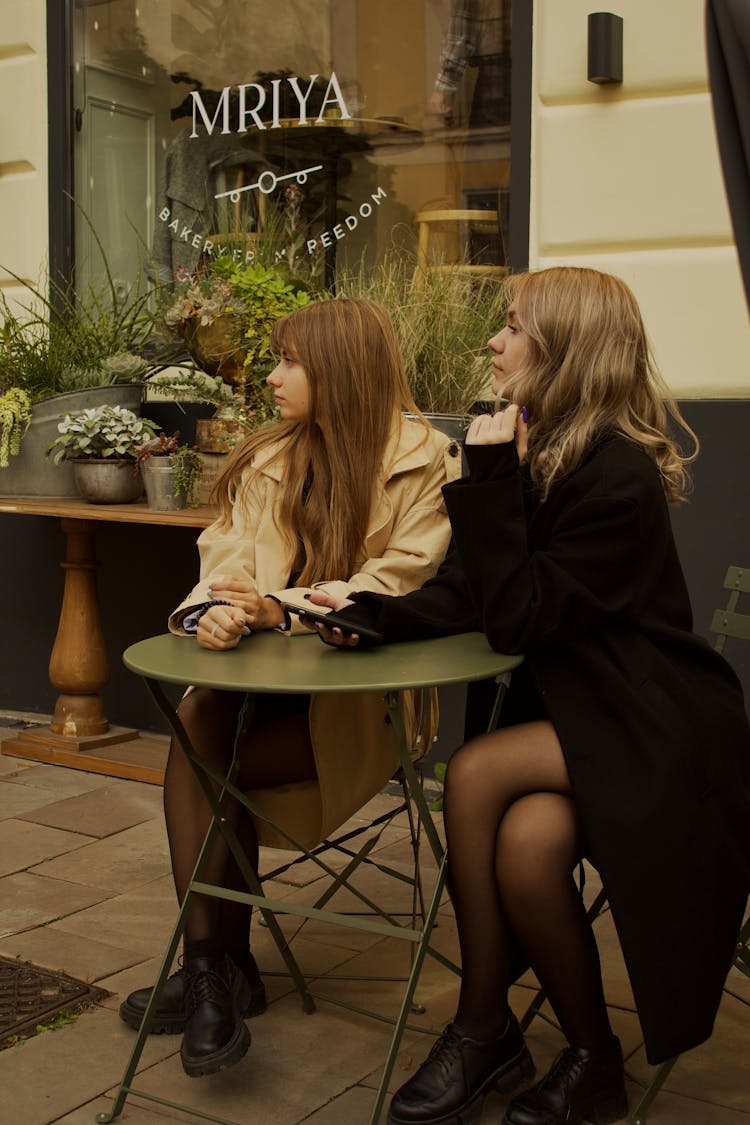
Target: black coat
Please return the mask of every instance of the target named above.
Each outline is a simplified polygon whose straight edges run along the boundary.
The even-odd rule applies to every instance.
[[[347,614],[369,620],[389,641],[481,629],[496,651],[525,654],[524,674],[515,676],[505,705],[512,722],[545,712],[554,724],[564,753],[592,859],[602,876],[629,973],[651,1064],[698,1045],[710,1035],[750,887],[750,733],[739,683],[729,665],[692,631],[691,607],[672,535],[667,505],[654,463],[638,446],[617,435],[602,439],[582,465],[540,502],[511,445],[468,447],[471,476],[443,488],[454,534],[454,548],[436,577],[419,590],[398,599],[359,595]]]

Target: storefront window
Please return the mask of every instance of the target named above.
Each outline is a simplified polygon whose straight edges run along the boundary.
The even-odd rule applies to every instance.
[[[506,262],[510,160],[510,0],[283,0],[76,0],[74,101],[77,283],[84,286],[102,267],[95,240],[101,239],[116,286],[128,290],[143,264],[167,283],[178,269],[195,269],[201,257],[227,248],[250,261],[270,238],[304,268],[318,270],[330,285],[341,269],[369,268],[393,247],[423,254],[431,262],[461,261],[481,271],[501,273]]]

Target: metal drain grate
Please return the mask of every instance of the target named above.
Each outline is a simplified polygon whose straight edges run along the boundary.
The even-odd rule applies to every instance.
[[[38,1024],[48,1022],[63,1011],[75,1012],[88,1002],[106,997],[110,993],[64,974],[42,969],[30,963],[0,957],[0,1046],[17,1036],[34,1034]]]

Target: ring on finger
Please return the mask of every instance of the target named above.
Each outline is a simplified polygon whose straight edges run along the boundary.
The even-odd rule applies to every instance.
[[[219,627],[219,623],[218,622],[213,625],[213,626],[210,631],[210,636],[213,637],[215,636],[217,631]]]

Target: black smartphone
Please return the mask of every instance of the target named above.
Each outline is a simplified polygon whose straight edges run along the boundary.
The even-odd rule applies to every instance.
[[[375,644],[385,643],[382,634],[367,626],[356,625],[337,613],[325,611],[313,605],[303,607],[282,601],[281,605],[285,610],[298,616],[307,623],[313,623],[320,622],[331,628],[335,626],[341,629],[343,633],[350,635],[356,633],[363,641]]]

